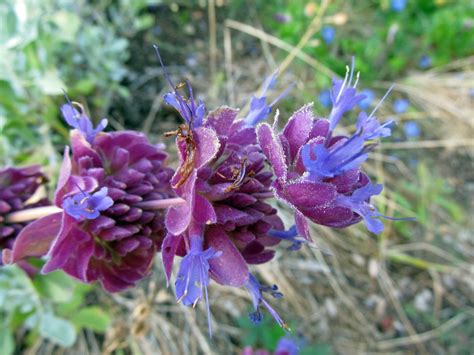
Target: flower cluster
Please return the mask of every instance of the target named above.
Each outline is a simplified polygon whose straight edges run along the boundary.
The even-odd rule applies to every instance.
[[[32,165],[20,168],[11,167],[0,169],[0,265],[3,265],[2,251],[8,254],[12,247],[17,236],[25,225],[23,222],[10,221],[7,215],[27,209],[32,208],[49,205],[50,203],[47,198],[42,197],[41,194],[37,195],[39,188],[47,182],[45,175],[41,171],[40,166],[36,165]],[[20,264],[29,272],[33,269],[25,263]]]
[[[306,217],[318,224],[336,228],[343,228],[363,220],[370,232],[379,233],[383,230],[383,224],[378,218],[383,217],[370,202],[371,197],[380,193],[383,185],[372,184],[369,178],[361,169],[361,164],[368,159],[368,153],[377,145],[375,140],[391,135],[390,121],[380,124],[374,115],[377,108],[369,115],[363,111],[359,114],[356,124],[356,131],[350,136],[335,135],[334,130],[343,115],[365,99],[364,94],[358,94],[356,89],[357,79],[352,85],[353,73],[352,68],[343,80],[334,79],[331,92],[332,108],[328,119],[316,118],[312,111],[312,105],[306,105],[291,116],[281,133],[266,123],[261,124],[257,129],[258,140],[262,149],[274,171],[276,178],[272,185],[276,197],[294,209],[296,225],[305,231],[303,235],[309,238],[309,231]]]
[[[30,238],[30,230],[52,222],[52,217],[56,221],[57,231],[49,236],[49,243],[45,241],[43,252],[48,254],[48,260],[41,271],[48,272],[58,269],[62,269],[72,276],[85,282],[100,281],[104,288],[111,292],[119,291],[131,286],[148,274],[157,251],[159,251],[165,234],[163,206],[159,204],[173,195],[169,183],[173,171],[165,166],[167,155],[160,147],[151,144],[145,135],[132,131],[104,133],[105,121],[96,129],[81,108],[70,103],[61,107],[65,120],[76,129],[71,131],[72,158],[66,146],[54,201],[63,211],[36,221],[27,227],[20,236],[26,242],[19,248],[28,248],[29,242],[34,243],[40,236],[36,235],[34,239]],[[15,250],[19,255],[23,254],[21,250]]]

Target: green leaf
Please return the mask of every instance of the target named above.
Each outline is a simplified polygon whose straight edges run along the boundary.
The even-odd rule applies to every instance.
[[[83,303],[86,295],[92,288],[89,284],[78,284],[75,288],[73,294],[72,299],[67,302],[59,304],[55,307],[56,313],[61,316],[68,316],[75,313],[79,309]]]
[[[75,343],[77,335],[74,326],[68,321],[64,319],[54,316],[53,314],[47,313],[42,316],[40,323],[39,329],[40,333],[43,337],[48,339],[53,342],[63,347],[70,347]]]
[[[78,311],[71,319],[75,326],[79,328],[87,328],[99,333],[104,333],[107,329],[111,321],[109,316],[101,308],[94,306],[84,308]]]
[[[39,293],[44,297],[49,299],[55,303],[64,303],[69,302],[73,299],[74,290],[76,282],[68,276],[62,271],[57,271],[44,275],[37,275],[34,281],[35,286]]]

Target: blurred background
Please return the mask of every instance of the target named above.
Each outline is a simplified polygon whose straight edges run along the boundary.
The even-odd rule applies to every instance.
[[[156,43],[175,82],[187,77],[209,110],[224,104],[244,108],[265,77],[280,67],[280,78],[273,97],[294,82],[295,88],[279,104],[281,125],[302,104],[314,101],[317,115],[326,116],[330,102],[329,91],[332,75],[342,76],[353,55],[360,78],[358,88],[368,96],[359,109],[371,111],[394,82],[396,87],[378,111],[381,120],[394,119],[393,136],[385,140],[365,166],[373,178],[387,186],[376,202],[383,213],[390,216],[416,217],[416,222],[386,222],[386,229],[380,237],[368,233],[363,226],[354,226],[343,231],[314,226],[314,242],[332,255],[322,255],[319,250],[305,247],[296,253],[281,247],[273,261],[252,270],[266,283],[278,284],[285,298],[271,302],[289,324],[294,335],[303,338],[302,354],[404,353],[471,354],[474,343],[474,203],[474,3],[469,0],[366,0],[362,1],[252,0],[153,1],[149,0],[72,1],[62,0],[0,0],[0,166],[42,163],[53,188],[69,131],[59,114],[64,88],[73,100],[83,103],[95,121],[107,116],[112,129],[136,129],[147,133],[153,142],[162,142],[173,150],[173,141],[163,137],[163,132],[174,129],[180,121],[175,112],[163,104],[162,96],[168,89],[152,46]],[[284,333],[266,314],[262,326],[253,326],[247,318],[251,302],[246,290],[225,288],[211,283],[210,300],[215,336],[208,338],[206,315],[202,303],[194,310],[176,304],[173,289],[167,289],[159,260],[152,275],[133,290],[109,296],[97,286],[79,284],[60,272],[28,278],[18,267],[0,268],[0,354],[159,354],[238,354],[247,345],[272,351]],[[357,113],[353,112],[342,123],[352,129]]]

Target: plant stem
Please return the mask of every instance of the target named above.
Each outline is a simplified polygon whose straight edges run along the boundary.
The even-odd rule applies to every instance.
[[[41,207],[26,209],[19,211],[13,212],[9,214],[4,217],[4,221],[7,223],[19,223],[26,222],[34,220],[59,212],[64,211],[60,208],[55,206],[44,206],[46,207]],[[181,198],[171,198],[169,199],[153,200],[140,202],[134,205],[140,208],[150,210],[161,209],[165,209],[170,207],[177,206],[184,204],[185,200]]]
[[[5,216],[5,221],[8,223],[19,223],[34,220],[62,211],[62,209],[55,206],[46,206],[44,207],[39,207],[27,209],[19,211],[13,212]]]

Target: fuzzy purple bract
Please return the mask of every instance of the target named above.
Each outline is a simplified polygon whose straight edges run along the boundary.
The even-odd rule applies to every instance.
[[[291,116],[281,133],[266,123],[260,124],[257,129],[258,140],[262,149],[274,171],[276,178],[272,185],[276,197],[292,208],[295,213],[295,221],[298,233],[309,239],[308,219],[318,224],[336,228],[343,228],[363,220],[370,232],[379,233],[383,230],[383,224],[378,218],[383,217],[370,202],[371,197],[380,194],[383,185],[374,185],[361,169],[361,164],[368,158],[368,154],[376,145],[376,140],[391,135],[391,121],[380,124],[374,115],[376,109],[369,115],[362,111],[359,115],[356,125],[356,131],[350,136],[335,135],[334,129],[345,113],[364,100],[365,96],[356,92],[357,79],[352,86],[352,69],[343,80],[334,79],[331,93],[332,109],[328,119],[314,117],[311,104],[302,107]]]
[[[71,104],[62,106],[62,111],[67,122],[77,129],[71,131],[72,158],[66,146],[55,197],[55,205],[63,208],[56,220],[59,225],[59,232],[55,235],[50,231],[48,236],[38,236],[32,237],[26,233],[24,239],[28,239],[31,243],[24,242],[21,248],[27,248],[39,238],[51,241],[47,251],[48,259],[41,272],[47,273],[59,269],[84,282],[99,281],[108,292],[117,292],[134,285],[149,273],[156,252],[160,250],[165,233],[163,210],[154,209],[149,202],[165,199],[173,195],[169,182],[174,170],[166,167],[167,154],[159,147],[150,143],[145,135],[136,131],[105,132],[92,128],[92,123],[86,115]],[[49,216],[34,222],[41,226],[42,222],[47,223],[53,217]],[[73,124],[75,119],[80,120],[78,124]]]
[[[31,208],[49,205],[50,201],[46,198],[39,195],[35,197],[40,187],[45,185],[47,181],[46,176],[42,173],[39,165],[33,165],[22,167],[8,167],[0,170],[0,265],[4,265],[2,254],[2,250],[10,251],[18,235],[27,223],[10,223],[6,220],[7,214]],[[33,272],[33,267],[24,262],[19,264],[29,273]]]

